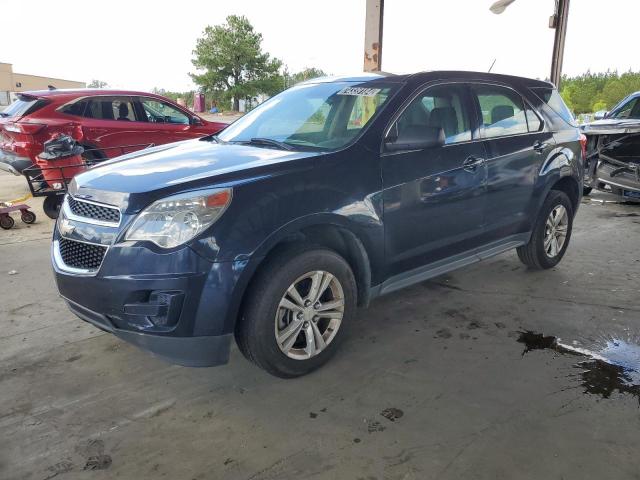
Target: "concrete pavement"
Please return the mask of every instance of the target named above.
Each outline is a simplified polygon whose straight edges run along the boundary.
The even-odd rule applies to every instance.
[[[0,310],[0,479],[7,479],[265,479],[313,478],[324,479],[637,479],[640,468],[640,399],[630,394],[585,394],[577,357],[542,349],[523,354],[523,345],[517,342],[518,331],[530,329],[588,347],[608,336],[631,338],[640,331],[640,207],[587,200],[581,207],[568,253],[559,267],[547,272],[529,272],[512,252],[376,300],[369,309],[359,311],[351,337],[331,362],[311,376],[287,381],[274,378],[248,363],[234,347],[229,365],[211,369],[190,369],[170,365],[76,319],[57,296],[49,264],[49,236],[53,224],[40,215],[38,224],[0,233],[0,275],[2,287]],[[616,200],[596,192],[596,200]]]

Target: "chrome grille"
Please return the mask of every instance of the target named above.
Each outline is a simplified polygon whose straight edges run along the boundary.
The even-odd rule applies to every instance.
[[[107,250],[106,246],[97,245],[79,242],[63,238],[58,239],[60,256],[66,266],[79,269],[92,270],[97,270],[100,266]]]
[[[115,224],[120,223],[120,213],[118,208],[99,205],[94,203],[76,199],[69,194],[67,197],[67,202],[72,213],[77,216]]]

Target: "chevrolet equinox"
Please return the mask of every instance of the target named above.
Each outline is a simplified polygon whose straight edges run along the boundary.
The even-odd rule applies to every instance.
[[[232,336],[247,359],[275,375],[289,378],[305,374],[326,363],[346,337],[357,307],[366,307],[373,298],[515,248],[522,263],[533,269],[553,268],[566,253],[582,191],[584,138],[574,126],[572,116],[551,83],[517,77],[473,72],[429,72],[406,75],[369,75],[311,80],[293,87],[261,104],[217,135],[155,147],[116,158],[77,176],[69,186],[53,236],[52,259],[58,290],[76,316],[131,343],[183,366],[209,366],[227,363]]]

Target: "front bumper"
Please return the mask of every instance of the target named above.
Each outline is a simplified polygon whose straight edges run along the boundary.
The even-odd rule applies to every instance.
[[[221,365],[228,361],[230,344],[242,289],[240,283],[241,274],[249,262],[209,262],[187,247],[169,253],[155,252],[145,247],[130,245],[111,245],[98,271],[92,275],[74,273],[61,264],[55,249],[60,236],[56,228],[52,250],[52,261],[58,290],[73,313],[82,319],[135,345],[179,365],[199,367]]]

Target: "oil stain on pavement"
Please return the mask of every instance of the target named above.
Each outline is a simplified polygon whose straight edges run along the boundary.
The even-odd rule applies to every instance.
[[[628,394],[637,398],[640,405],[640,343],[637,338],[630,337],[626,340],[610,337],[604,337],[595,343],[595,346],[591,349],[564,344],[556,337],[530,331],[522,331],[516,341],[525,345],[522,355],[534,350],[550,349],[560,353],[578,356],[585,358],[574,366],[580,370],[581,385],[584,389],[584,393],[609,398],[613,393]]]

